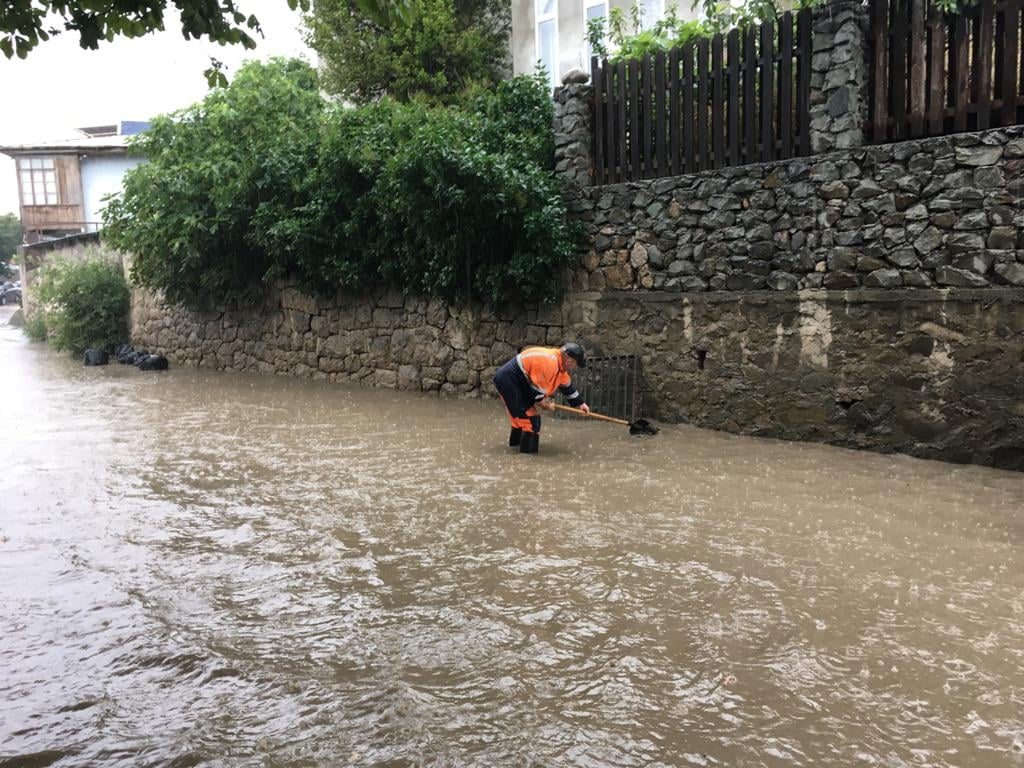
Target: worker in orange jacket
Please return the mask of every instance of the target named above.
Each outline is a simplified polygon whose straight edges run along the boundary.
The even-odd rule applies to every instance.
[[[494,383],[505,404],[511,426],[509,446],[518,446],[521,453],[537,453],[539,446],[539,434],[541,422],[537,407],[551,411],[555,409],[552,398],[556,390],[560,390],[572,406],[588,412],[589,408],[573,384],[570,375],[577,367],[584,368],[586,364],[584,349],[578,344],[570,342],[558,347],[525,347],[513,358],[499,368],[494,377]]]

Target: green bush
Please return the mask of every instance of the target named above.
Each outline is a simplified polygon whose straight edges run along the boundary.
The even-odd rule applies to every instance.
[[[81,261],[58,261],[42,269],[34,289],[39,304],[30,321],[34,325],[31,331],[26,329],[32,339],[47,338],[57,350],[67,350],[79,355],[87,348],[98,348],[112,350],[128,337],[127,320],[130,301],[128,286],[120,263],[95,253]]]
[[[211,305],[254,300],[271,281],[287,274],[310,292],[331,294],[340,287],[355,291],[384,285],[449,298],[473,296],[496,304],[507,300],[554,299],[560,291],[559,271],[574,254],[579,231],[568,219],[560,182],[553,175],[552,102],[541,77],[516,78],[491,90],[472,90],[460,109],[384,100],[358,109],[326,108],[310,85],[311,71],[290,62],[247,66],[231,86],[173,120],[161,119],[141,143],[151,162],[127,173],[123,196],[107,207],[105,236],[114,246],[135,253],[133,277],[148,287],[163,290],[171,301]]]
[[[203,102],[170,116],[158,118],[132,145],[150,160],[125,174],[122,195],[110,201],[104,215],[104,237],[116,248],[134,254],[133,278],[146,287],[164,290],[170,301],[206,305],[227,301],[253,302],[265,282],[280,274],[283,266],[253,241],[252,221],[266,219],[263,207],[279,208],[286,201],[282,192],[306,175],[316,149],[323,103],[318,91],[316,73],[303,62],[277,59],[268,63],[252,62],[242,68],[229,88],[212,91]]]
[[[34,342],[45,342],[47,338],[47,329],[45,319],[43,313],[37,310],[30,315],[26,320],[23,330],[30,340]]]
[[[382,285],[449,298],[474,296],[496,304],[513,299],[554,300],[562,290],[557,271],[573,257],[579,233],[566,214],[561,185],[552,175],[553,141],[550,128],[553,107],[541,78],[518,78],[490,91],[477,92],[463,111],[385,101],[355,110],[338,110],[327,121],[316,171],[307,179],[309,189],[288,196],[305,203],[267,213],[267,221],[253,223],[266,250],[285,255],[300,284],[314,292],[332,292],[340,286],[352,290]]]

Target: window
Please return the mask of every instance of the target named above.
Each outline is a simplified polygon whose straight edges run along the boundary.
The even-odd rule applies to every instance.
[[[589,29],[589,24],[592,19],[602,19],[604,32],[602,36],[602,40],[607,47],[608,40],[607,27],[608,7],[607,0],[584,0],[585,19],[586,29]],[[583,63],[583,68],[590,73],[591,59],[594,54],[589,42],[589,39],[585,43],[585,59]]]
[[[557,43],[557,0],[536,0],[536,38],[537,58],[547,72],[551,88],[557,86],[557,64],[558,60]]]
[[[664,0],[637,0],[640,13],[641,24],[641,28],[645,30],[651,29],[656,22],[660,20],[664,12]]]
[[[22,205],[27,206],[54,205],[58,203],[56,175],[53,158],[23,158],[18,160],[18,166],[22,197]]]

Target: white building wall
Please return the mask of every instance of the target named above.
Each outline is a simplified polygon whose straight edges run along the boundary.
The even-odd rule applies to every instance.
[[[103,197],[109,194],[120,192],[122,188],[122,177],[126,171],[145,161],[138,157],[110,156],[83,156],[80,160],[80,167],[83,197],[83,210],[85,221],[90,223],[88,230],[92,231],[96,228],[91,224],[102,222]]]

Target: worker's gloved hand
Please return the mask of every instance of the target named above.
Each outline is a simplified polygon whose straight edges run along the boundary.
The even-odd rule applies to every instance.
[[[538,402],[538,406],[544,410],[551,411],[555,410],[555,406],[553,400],[550,398],[544,398]]]
[[[590,408],[588,404],[584,403],[579,406],[579,409],[587,413],[589,413],[591,409]]]

